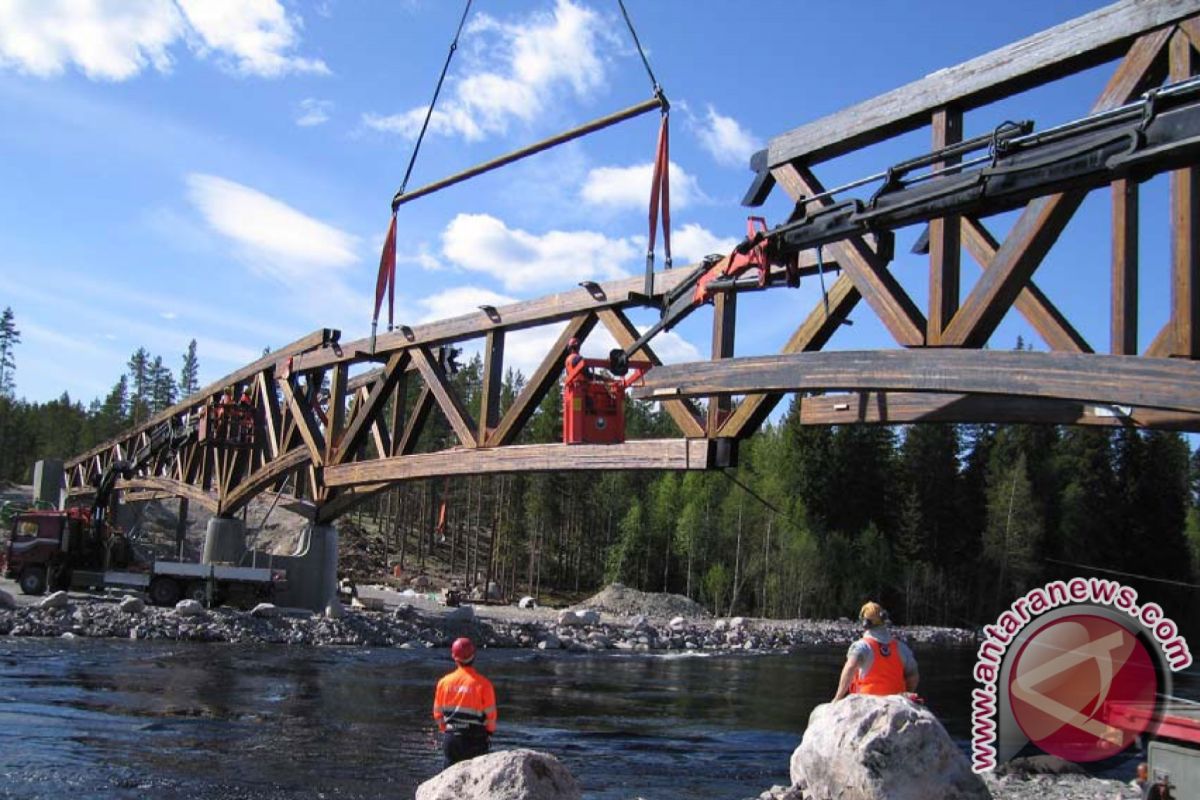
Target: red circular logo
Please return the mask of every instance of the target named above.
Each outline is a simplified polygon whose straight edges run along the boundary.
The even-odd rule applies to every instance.
[[[1010,670],[1008,688],[1012,714],[1027,738],[1047,753],[1078,762],[1098,761],[1126,749],[1152,722],[1159,683],[1151,657],[1140,640],[1122,625],[1103,617],[1087,615],[1062,616],[1034,631],[1020,648]]]

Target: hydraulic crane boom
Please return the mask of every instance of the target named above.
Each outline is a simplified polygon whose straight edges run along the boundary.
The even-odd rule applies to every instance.
[[[798,282],[797,256],[801,251],[869,233],[876,235],[882,257],[890,261],[894,229],[950,215],[987,215],[1014,209],[1034,198],[1067,190],[1097,188],[1122,178],[1142,180],[1161,172],[1195,163],[1200,157],[1200,79],[1193,78],[1148,93],[1138,101],[1039,132],[1032,132],[1030,123],[1005,123],[991,133],[896,165],[878,175],[798,201],[788,221],[769,230],[763,220],[752,216],[747,236],[728,256],[707,258],[687,279],[661,299],[662,318],[627,348],[610,352],[610,367],[616,375],[626,371],[629,358],[660,331],[668,330],[716,293],[782,282],[795,286]],[[853,199],[832,203],[834,194],[880,179],[883,185],[867,200]],[[986,150],[985,154],[950,167],[914,174],[950,157]],[[759,273],[753,278],[739,277],[753,268]]]

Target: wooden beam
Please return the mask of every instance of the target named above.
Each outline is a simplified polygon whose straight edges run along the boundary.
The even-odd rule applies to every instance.
[[[348,460],[362,443],[364,436],[372,424],[382,412],[387,400],[392,396],[400,378],[404,374],[410,360],[409,352],[405,350],[391,354],[378,379],[372,384],[369,392],[347,427],[342,441],[331,463],[342,463]],[[381,456],[391,455],[386,451],[380,451]]]
[[[940,345],[942,338],[942,331],[949,323],[958,307],[960,296],[961,248],[960,218],[957,214],[932,220],[929,224],[929,312],[925,342],[931,346]],[[932,144],[934,151],[962,141],[962,111],[954,107],[944,107],[934,111],[932,117]],[[962,159],[956,157],[933,165],[938,169],[959,163]]]
[[[427,419],[435,404],[433,393],[429,386],[422,386],[414,403],[414,408],[408,419],[402,436],[399,442],[393,446],[395,456],[402,456],[410,454],[415,450]]]
[[[449,382],[442,366],[423,345],[411,349],[412,358],[426,385],[432,392],[435,400],[463,445],[467,447],[476,447],[475,424],[469,412]]]
[[[715,361],[733,357],[736,320],[737,294],[731,292],[719,292],[713,298],[714,310],[711,349],[711,358]],[[706,427],[707,436],[716,436],[721,426],[731,412],[731,398],[727,396],[715,396],[708,399]]]
[[[766,165],[771,168],[800,158],[812,165],[922,126],[936,109],[952,104],[965,111],[1120,57],[1134,38],[1200,12],[1200,0],[1169,0],[1165,2],[1123,0],[963,63],[936,72],[890,92],[849,107],[773,138],[767,145]]]
[[[817,305],[784,345],[781,353],[788,354],[820,350],[849,315],[861,297],[849,276],[841,274],[828,291],[829,309],[827,314],[823,302]],[[744,438],[757,430],[782,398],[783,393],[767,393],[747,396],[722,427],[720,435],[737,439]]]
[[[849,275],[865,301],[869,304],[897,342],[904,346],[919,346],[925,343],[926,320],[881,258],[872,251],[861,237],[852,237],[829,245],[845,273]],[[794,199],[821,194],[825,189],[807,167],[788,164],[777,167],[772,171],[776,179]],[[833,203],[833,199],[825,198],[816,205],[827,207]]]
[[[503,378],[505,334],[503,330],[488,331],[485,340],[480,414],[477,441],[484,444],[500,422],[500,403]]]
[[[1171,355],[1186,358],[1200,358],[1200,243],[1196,240],[1200,232],[1200,171],[1195,166],[1171,172],[1170,181],[1171,203],[1171,255],[1172,261],[1171,298],[1171,318],[1174,329],[1174,339]],[[1170,41],[1170,77],[1172,81],[1186,80],[1197,72],[1197,54],[1185,32],[1179,31]]]
[[[1093,352],[1092,347],[1033,281],[1029,280],[1017,295],[1014,305],[1020,313],[1052,350],[1070,352]],[[980,267],[986,270],[995,259],[1000,245],[986,228],[976,219],[969,217],[961,217],[962,239],[973,258]]]
[[[559,379],[563,371],[568,343],[573,338],[584,340],[598,322],[595,313],[587,312],[576,316],[570,320],[514,402],[499,423],[487,442],[487,446],[492,447],[507,445],[515,441],[550,389]]]
[[[391,449],[386,453],[381,453],[382,456],[398,455],[399,438],[405,428],[405,407],[407,403],[408,372],[406,371],[398,377],[396,386],[392,393],[392,401],[389,415],[390,423],[388,427],[392,433],[392,437],[389,443]]]
[[[217,513],[218,505],[218,500],[210,493],[190,484],[161,477],[135,477],[127,480],[121,479],[114,484],[118,490],[150,490],[164,492],[194,502],[213,514]]]
[[[1138,183],[1123,179],[1114,182],[1111,189],[1112,201],[1111,315],[1110,320],[1110,353],[1121,355],[1134,355],[1138,352],[1137,337],[1138,315],[1138,218],[1139,197]]]
[[[229,515],[238,512],[259,493],[286,477],[289,473],[310,464],[310,453],[304,448],[296,448],[276,458],[265,467],[248,476],[238,487],[221,499],[220,514]]]
[[[296,423],[296,429],[308,450],[314,467],[320,467],[324,465],[325,442],[311,408],[296,395],[290,379],[280,377],[277,382],[283,394],[286,403]]]
[[[1093,405],[1072,401],[1025,397],[933,393],[879,392],[809,395],[798,398],[800,425],[813,425],[948,423],[1021,423],[1120,427],[1127,426],[1186,431],[1200,431],[1200,414],[1154,409],[1117,409],[1111,406]]]
[[[443,476],[486,474],[636,469],[657,470],[701,470],[709,467],[709,444],[707,440],[663,439],[635,441],[608,445],[575,445],[553,444],[515,445],[499,448],[461,449],[334,466],[326,469],[325,480],[331,486],[348,486]]]
[[[325,462],[329,463],[338,453],[346,417],[346,410],[347,388],[349,364],[344,361],[333,366],[330,371],[329,399],[326,417],[326,426],[325,437],[326,441]]]
[[[1017,221],[989,267],[965,300],[944,334],[944,344],[976,348],[984,346],[1086,195],[1086,191],[1074,190],[1038,198],[1030,202]],[[1135,42],[1093,106],[1093,111],[1106,110],[1123,104],[1141,92],[1156,73],[1156,66],[1170,34],[1170,29],[1143,36]]]
[[[663,410],[668,414],[685,437],[698,438],[705,436],[705,428],[698,409],[689,401],[667,400],[662,403]],[[615,339],[619,348],[629,348],[641,335],[631,321],[618,309],[606,309],[599,312],[598,317]],[[647,343],[633,355],[631,359],[648,361],[657,366],[663,363]]]
[[[1172,322],[1168,321],[1159,331],[1144,353],[1142,357],[1153,358],[1165,358],[1169,356],[1175,337],[1175,330]]]
[[[824,352],[732,359],[720,363],[700,362],[656,368],[646,375],[643,385],[632,389],[635,396],[647,398],[776,392],[844,390],[919,391],[1014,395],[1200,412],[1200,362],[1113,355],[946,349]]]

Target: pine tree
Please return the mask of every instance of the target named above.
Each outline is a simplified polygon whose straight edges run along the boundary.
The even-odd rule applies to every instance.
[[[14,377],[15,367],[14,349],[16,345],[20,343],[20,332],[15,326],[15,314],[9,306],[0,315],[0,396],[12,398],[15,392],[15,381]]]
[[[197,344],[196,340],[192,338],[183,357],[183,364],[181,369],[178,387],[180,395],[184,398],[189,397],[199,391],[198,372],[198,360],[196,352]]]
[[[160,412],[174,404],[176,397],[176,384],[171,370],[164,365],[160,356],[155,357],[149,368],[150,382],[150,408],[153,413]]]
[[[151,398],[151,379],[149,354],[145,348],[138,348],[131,357],[127,365],[131,392],[129,414],[133,425],[136,425],[148,417]]]

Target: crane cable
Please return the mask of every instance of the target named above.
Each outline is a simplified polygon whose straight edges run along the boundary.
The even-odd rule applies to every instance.
[[[396,222],[399,197],[404,194],[430,121],[451,62],[458,47],[458,43],[473,0],[467,0],[448,52],[411,155],[400,188],[392,202],[391,217],[380,260],[376,287],[374,311],[371,326],[370,352],[374,353],[378,320],[385,291],[388,297],[388,332],[394,328],[394,311],[396,244]]]

